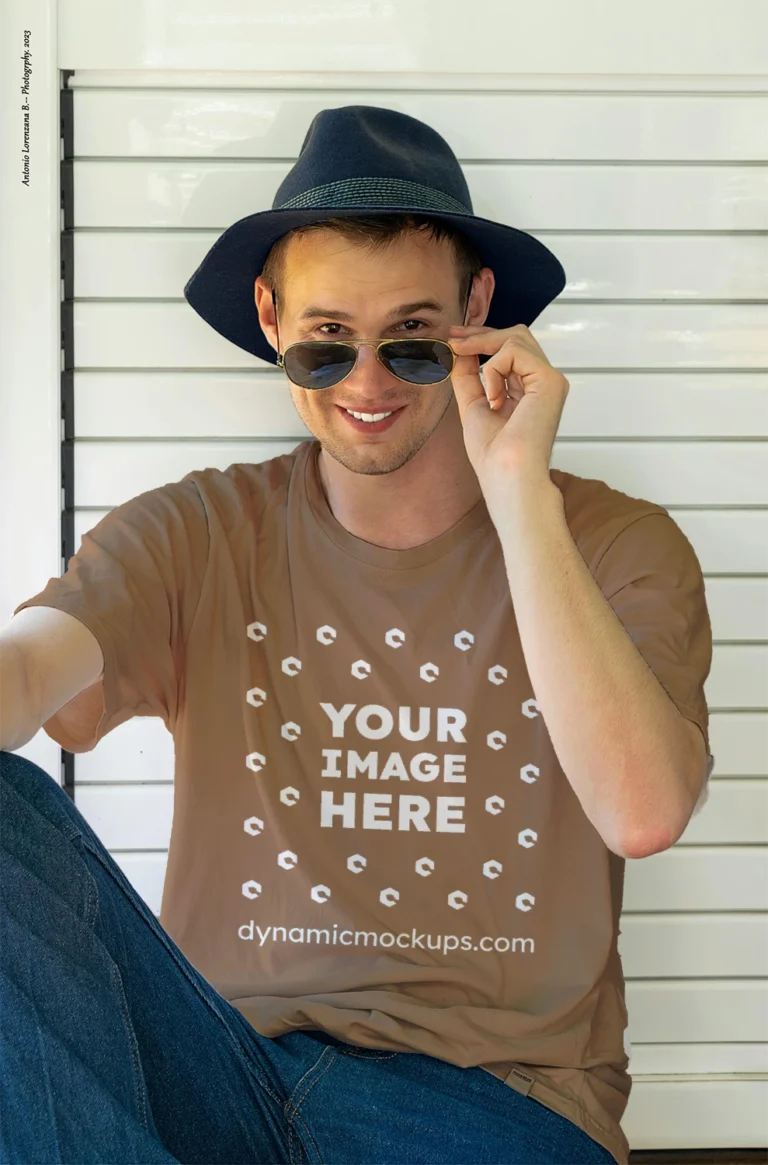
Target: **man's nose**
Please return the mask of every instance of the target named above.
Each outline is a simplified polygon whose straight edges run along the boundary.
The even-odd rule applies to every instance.
[[[358,344],[358,354],[356,363],[349,379],[355,378],[359,375],[363,375],[367,381],[378,374],[386,380],[392,380],[392,375],[377,358],[377,341],[369,341]]]

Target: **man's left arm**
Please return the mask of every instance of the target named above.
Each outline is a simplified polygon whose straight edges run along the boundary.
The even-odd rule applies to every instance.
[[[682,716],[603,594],[569,533],[563,498],[549,471],[551,454],[570,386],[566,376],[553,367],[528,327],[519,323],[503,330],[477,325],[452,325],[449,335],[457,358],[452,377],[467,452],[501,542],[521,642],[533,689],[559,761],[585,812],[611,851],[625,857],[643,857],[666,849],[678,840],[692,815],[703,785],[707,758],[702,733]],[[629,597],[641,610],[627,619],[649,659],[661,660],[660,674],[672,675],[687,701],[701,703],[699,676],[702,667],[701,580],[684,547],[636,540],[631,526],[616,537],[620,584],[638,579],[638,593]],[[658,589],[642,587],[643,575],[663,558]],[[689,625],[697,630],[695,667],[687,661]],[[485,384],[479,374],[479,355],[490,356],[483,368]]]
[[[683,717],[645,661],[593,577],[569,532],[561,493],[550,477],[510,475],[508,504],[494,507],[494,520],[501,544],[522,646],[535,695],[559,761],[587,816],[614,853],[637,859],[664,850],[676,842],[685,829],[703,786],[707,757],[704,739],[697,725]]]

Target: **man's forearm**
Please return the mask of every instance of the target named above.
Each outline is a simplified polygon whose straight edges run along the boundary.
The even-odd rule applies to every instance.
[[[610,849],[626,857],[641,857],[667,848],[679,838],[692,812],[691,749],[682,729],[680,714],[643,659],[592,576],[569,532],[561,493],[549,476],[516,476],[489,507],[500,539],[520,638],[533,690],[559,761],[584,810]]]

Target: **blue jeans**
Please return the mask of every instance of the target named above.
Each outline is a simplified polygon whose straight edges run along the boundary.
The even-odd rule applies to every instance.
[[[614,1157],[575,1124],[478,1067],[462,1068],[423,1054],[359,1048],[319,1031],[294,1031],[276,1038],[263,1037],[193,967],[134,889],[63,789],[41,768],[15,753],[0,752],[0,1160],[7,1165],[167,1163],[398,1163],[614,1163]]]

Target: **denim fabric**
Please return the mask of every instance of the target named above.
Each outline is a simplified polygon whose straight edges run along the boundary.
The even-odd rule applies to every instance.
[[[4,1165],[142,1163],[388,1163],[613,1163],[613,1156],[570,1121],[477,1067],[463,1069],[426,1055],[355,1047],[322,1032],[296,1031],[272,1039],[261,1035],[192,966],[135,890],[62,788],[42,769],[15,753],[0,752],[0,1160]]]

